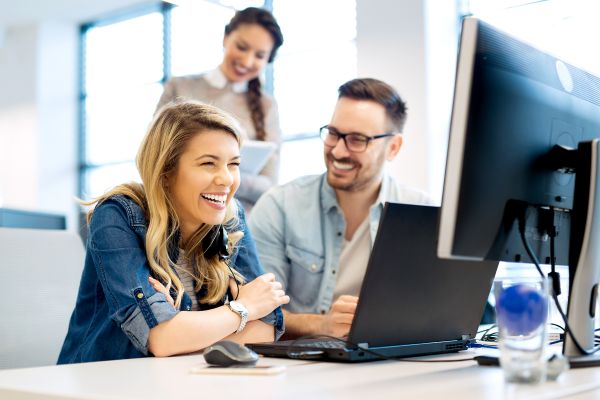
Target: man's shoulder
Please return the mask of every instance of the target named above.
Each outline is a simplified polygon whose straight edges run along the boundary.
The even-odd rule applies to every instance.
[[[273,187],[260,197],[250,213],[250,220],[256,219],[258,215],[263,216],[267,214],[273,215],[274,210],[279,210],[289,216],[296,215],[299,209],[305,212],[312,211],[319,202],[314,199],[318,199],[321,180],[321,175],[312,175],[297,178],[287,183]],[[290,214],[284,212],[294,210],[294,213]]]
[[[385,201],[400,203],[423,205],[432,205],[433,202],[430,196],[425,192],[419,189],[401,184],[395,179],[392,177],[388,177],[388,188]]]
[[[302,196],[306,196],[312,193],[318,193],[322,179],[322,175],[310,175],[306,176],[303,176],[281,185],[272,188],[266,193],[275,197]]]

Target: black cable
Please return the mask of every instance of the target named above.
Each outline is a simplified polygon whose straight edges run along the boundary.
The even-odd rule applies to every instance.
[[[560,276],[558,272],[556,272],[555,242],[557,234],[557,230],[554,224],[554,208],[551,206],[550,211],[552,219],[552,225],[550,229],[549,235],[551,239],[550,242],[550,258],[551,272],[547,275],[550,277],[553,291],[557,296],[561,294],[560,280]]]
[[[571,338],[578,351],[585,355],[591,355],[600,350],[600,347],[594,347],[592,351],[588,351],[582,347],[574,336],[568,322],[567,317],[563,311],[556,295],[553,290],[551,295],[554,301],[558,311],[565,324],[565,334],[568,334]],[[525,215],[521,215],[519,218],[519,229],[521,238],[526,251],[533,262],[540,275],[544,278],[545,277],[542,271],[538,260],[530,246],[525,235]]]
[[[498,329],[496,323],[485,330],[481,331],[484,333],[481,336],[481,341],[494,342],[498,342],[498,334],[499,334],[497,330],[495,332],[489,333],[489,332],[494,329]]]
[[[564,334],[565,331],[565,328],[562,326],[558,324],[554,323],[550,323],[550,325],[558,328],[562,330]]]
[[[392,357],[384,355],[370,349],[362,347],[357,344],[338,337],[327,335],[305,335],[291,341],[286,352],[287,356],[291,358],[300,358],[300,354],[293,349],[304,348],[308,351],[323,350],[322,348],[306,346],[294,346],[300,341],[308,339],[328,339],[342,343],[345,347],[351,350],[360,350],[375,356],[381,360],[387,360],[411,362],[435,363],[448,362],[476,361],[474,357],[460,359],[442,360],[423,360],[404,357]]]

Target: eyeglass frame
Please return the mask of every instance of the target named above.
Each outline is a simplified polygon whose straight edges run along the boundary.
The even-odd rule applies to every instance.
[[[332,147],[336,146],[340,139],[342,139],[347,150],[356,153],[360,153],[366,151],[370,142],[374,140],[386,137],[391,137],[396,135],[399,133],[389,132],[372,136],[368,136],[364,134],[356,133],[342,133],[333,128],[330,128],[329,125],[323,125],[319,130],[319,135],[323,142],[325,146]],[[345,138],[349,136],[356,136],[361,137],[365,139],[364,149],[359,151],[352,150],[348,147],[348,143]],[[327,132],[325,136],[331,134],[337,137],[336,143],[332,145],[327,144],[323,133],[325,131]],[[330,130],[334,129],[334,131]]]

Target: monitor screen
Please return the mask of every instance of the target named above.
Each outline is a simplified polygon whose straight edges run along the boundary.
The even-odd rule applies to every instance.
[[[532,262],[519,235],[523,232],[541,263],[549,263],[551,253],[548,227],[556,228],[553,252],[557,264],[568,265],[572,276],[572,255],[581,251],[580,246],[573,246],[572,240],[583,228],[574,219],[575,189],[576,176],[587,180],[587,175],[568,167],[569,161],[557,168],[551,151],[559,145],[564,149],[577,149],[580,143],[600,137],[600,79],[549,54],[525,43],[474,17],[464,19],[456,76],[446,171],[439,227],[438,255],[443,258]]]

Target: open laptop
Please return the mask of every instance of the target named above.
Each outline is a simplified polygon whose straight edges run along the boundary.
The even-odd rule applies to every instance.
[[[357,308],[347,341],[355,346],[348,345],[338,340],[307,339],[247,345],[256,352],[267,356],[299,358],[317,358],[323,360],[355,362],[380,359],[379,355],[386,357],[406,357],[453,352],[466,349],[468,344],[474,339],[497,268],[497,262],[485,262],[446,260],[437,258],[437,228],[439,207],[386,203],[361,289]]]

